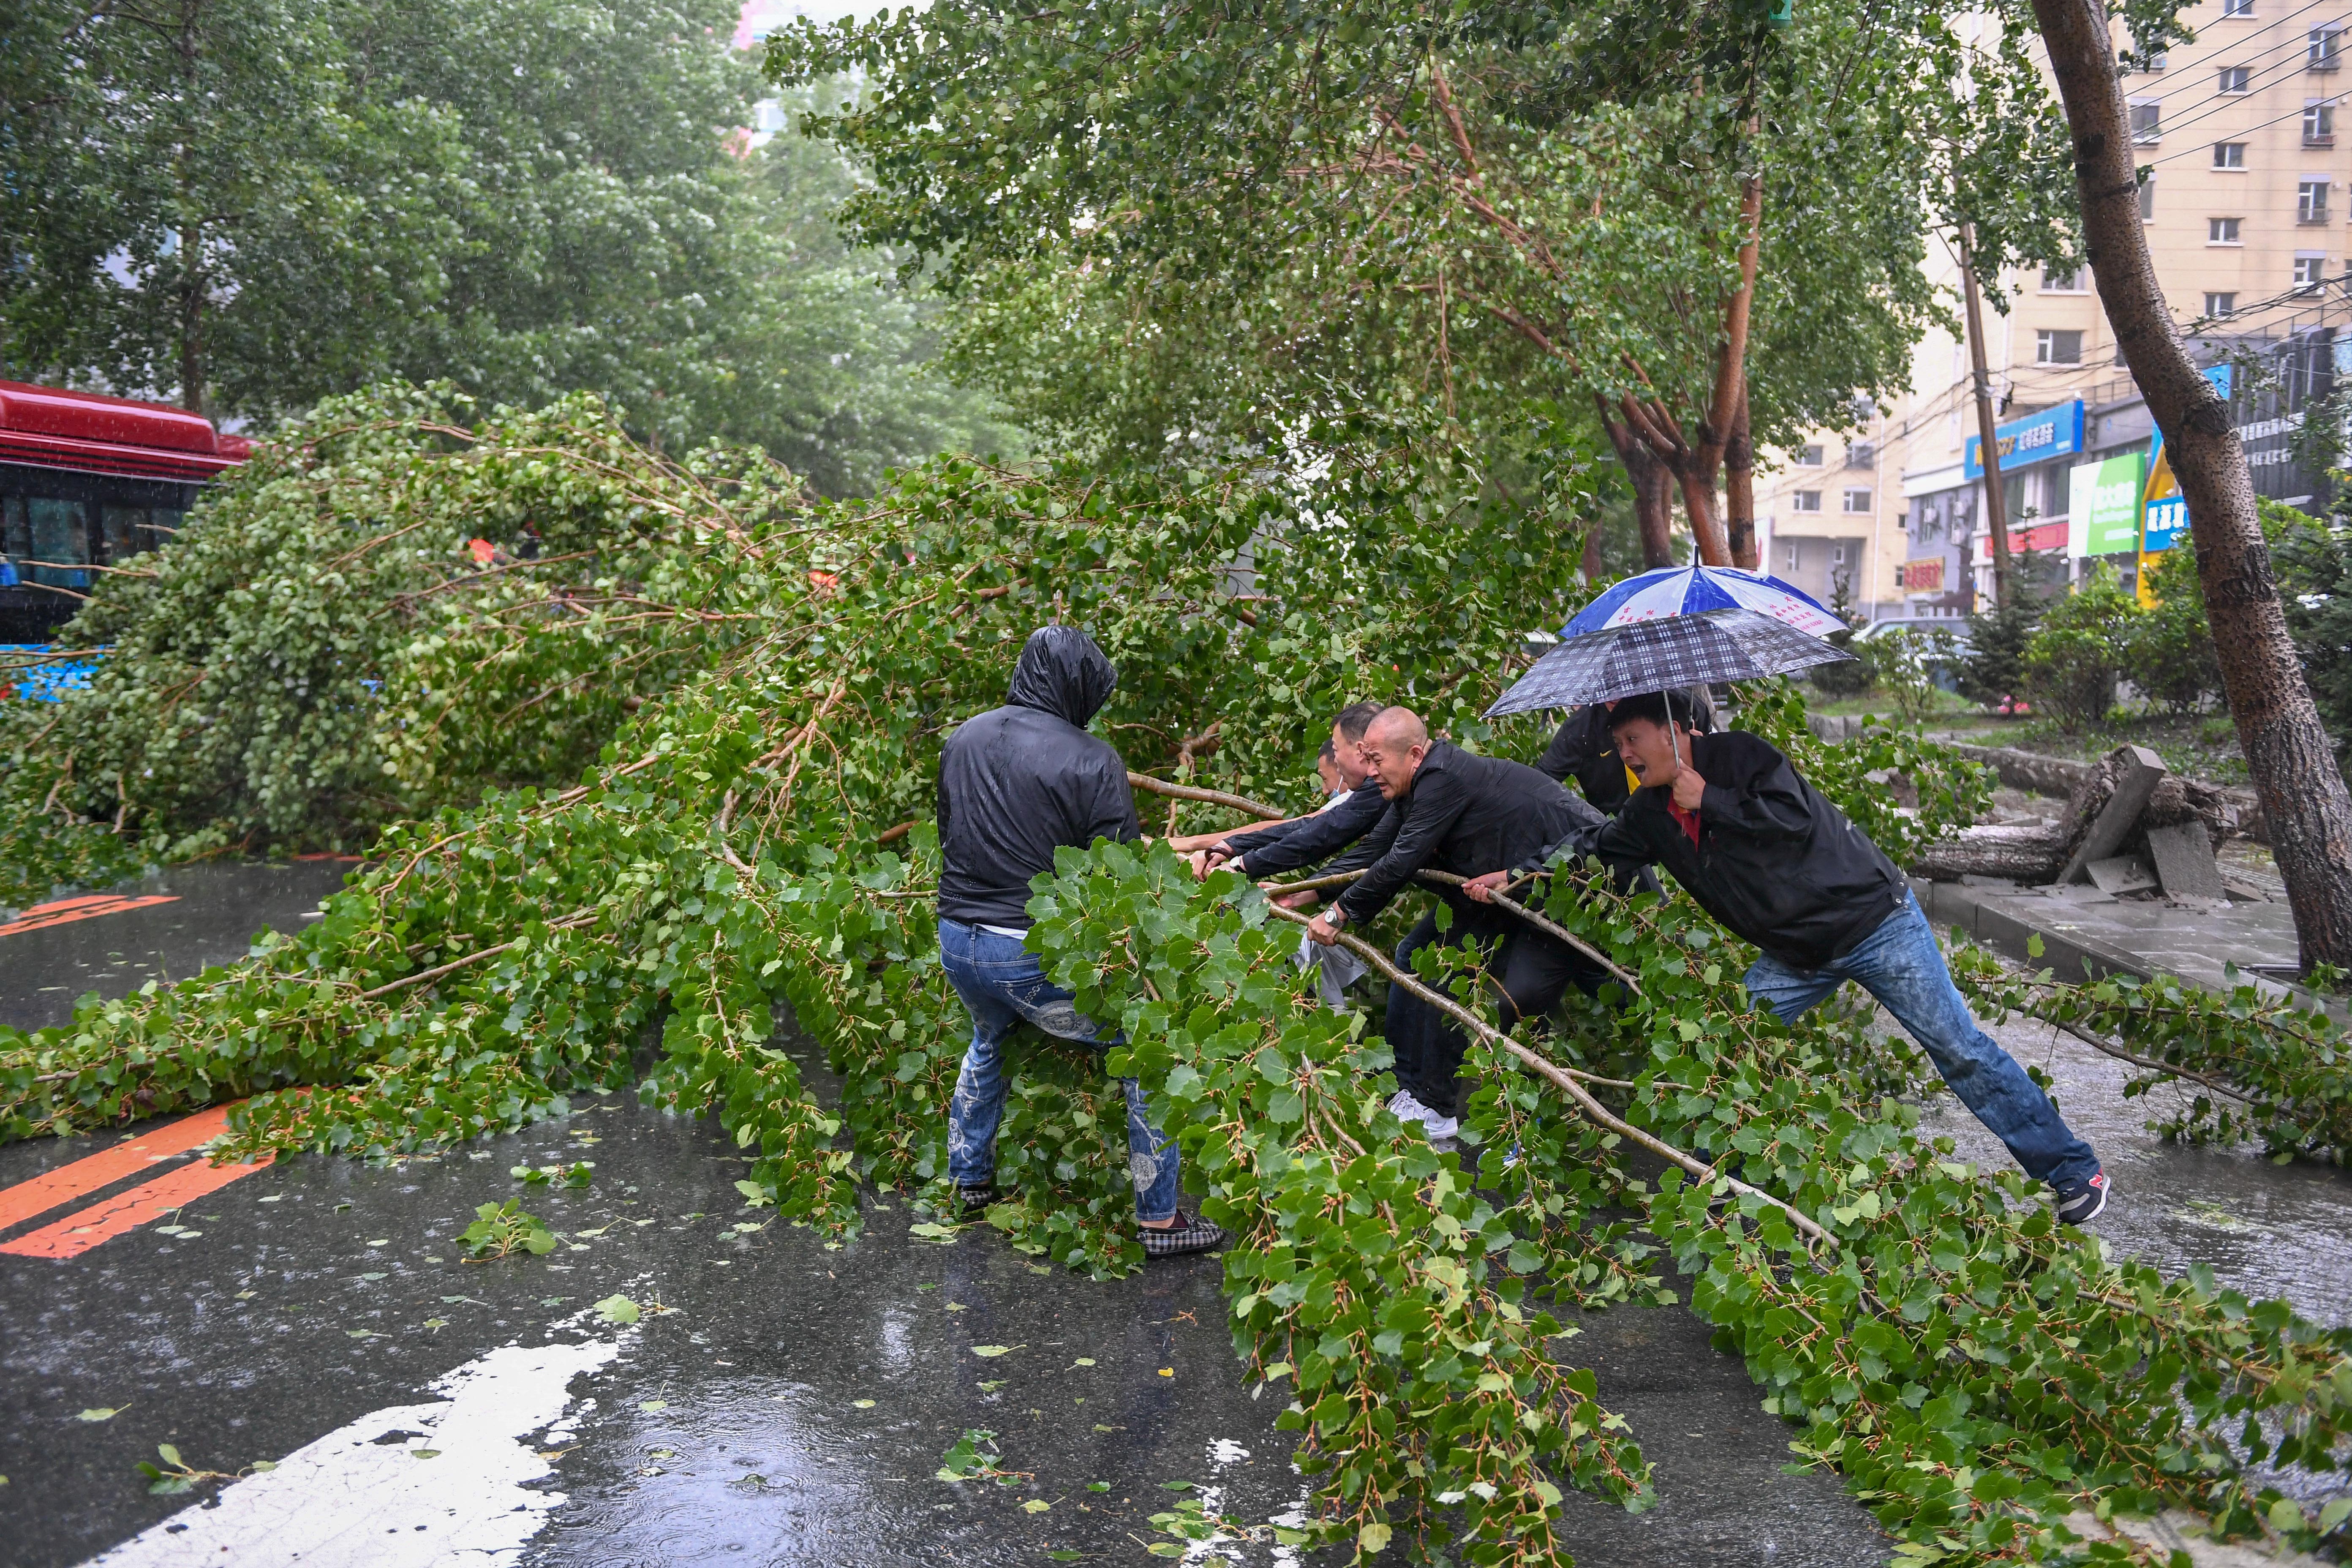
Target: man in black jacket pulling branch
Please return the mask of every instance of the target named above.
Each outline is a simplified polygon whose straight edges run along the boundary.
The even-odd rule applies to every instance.
[[[1006,1097],[1002,1047],[1023,1020],[1060,1039],[1110,1045],[1074,1006],[1072,993],[1051,984],[1026,942],[1031,879],[1052,870],[1057,847],[1088,847],[1097,837],[1132,843],[1141,835],[1124,763],[1116,750],[1084,729],[1116,687],[1116,670],[1094,641],[1076,627],[1051,625],[1031,634],[1019,658],[1005,704],[960,724],[941,752],[937,818],[943,862],[937,901],[941,966],[973,1020],[973,1033],[950,1107],[949,1167],[968,1215],[992,1202],[996,1135]],[[1180,1210],[1181,1155],[1152,1122],[1139,1084],[1124,1078],[1129,1155],[1142,1246],[1150,1257],[1208,1250],[1224,1238],[1219,1226]]]
[[[1342,927],[1367,925],[1419,871],[1427,868],[1471,877],[1491,867],[1515,865],[1573,833],[1590,833],[1605,820],[1599,812],[1527,764],[1477,755],[1430,737],[1422,720],[1405,708],[1384,710],[1364,733],[1363,755],[1389,806],[1360,848],[1371,857],[1370,868],[1308,926],[1310,939],[1328,947]],[[1451,937],[1501,938],[1486,964],[1505,995],[1501,1015],[1506,1028],[1521,1016],[1541,1016],[1556,1005],[1570,982],[1591,994],[1609,977],[1570,947],[1485,902],[1466,900],[1457,888],[1442,887],[1437,895],[1453,914]],[[1390,1109],[1402,1120],[1419,1120],[1433,1139],[1456,1133],[1457,1076],[1468,1042],[1458,1022],[1393,984],[1388,1000],[1386,1032],[1400,1087]],[[1425,915],[1394,952],[1399,965],[1410,971],[1414,952],[1442,939],[1434,913]]]
[[[1951,980],[1941,948],[1901,872],[1851,821],[1797,774],[1783,754],[1756,735],[1737,731],[1697,737],[1675,719],[1662,693],[1620,700],[1610,717],[1618,749],[1643,786],[1598,833],[1557,846],[1580,855],[1589,848],[1612,868],[1662,865],[1725,927],[1762,952],[1745,977],[1747,990],[1785,1021],[1792,1021],[1850,979],[1864,986],[1924,1047],[1943,1079],[2031,1175],[2053,1187],[2060,1220],[2081,1225],[2104,1210],[2110,1188],[2094,1150],[2069,1130],[2046,1095],[1977,1023]]]

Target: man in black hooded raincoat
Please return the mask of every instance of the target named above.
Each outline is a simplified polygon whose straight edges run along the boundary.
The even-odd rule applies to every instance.
[[[1114,667],[1089,637],[1073,626],[1050,626],[1032,633],[1019,658],[1005,704],[961,723],[942,750],[938,794],[938,828],[943,860],[938,900],[942,967],[973,1019],[973,1033],[950,1109],[950,1173],[970,1214],[992,1202],[996,1134],[1006,1095],[1002,1047],[1022,1020],[1058,1038],[1096,1043],[1097,1027],[1076,1010],[1071,993],[1051,984],[1026,942],[1031,879],[1052,870],[1057,847],[1088,847],[1097,837],[1130,843],[1141,836],[1123,760],[1113,748],[1084,729],[1116,687]],[[1136,1191],[1140,1239],[1149,1257],[1203,1251],[1224,1239],[1219,1226],[1181,1212],[1179,1151],[1153,1125],[1139,1085],[1125,1079],[1130,1173]]]

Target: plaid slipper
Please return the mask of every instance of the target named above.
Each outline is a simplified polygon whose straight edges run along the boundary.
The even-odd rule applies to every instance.
[[[998,1201],[998,1193],[992,1184],[959,1187],[962,1218],[968,1221],[979,1217],[985,1209]]]
[[[1147,1256],[1152,1258],[1167,1258],[1208,1251],[1223,1245],[1226,1237],[1221,1227],[1197,1215],[1189,1215],[1180,1210],[1170,1226],[1159,1228],[1139,1226],[1138,1234]]]

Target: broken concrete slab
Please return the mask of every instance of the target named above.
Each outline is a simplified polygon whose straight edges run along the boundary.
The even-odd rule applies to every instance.
[[[2112,897],[2127,892],[2157,889],[2159,885],[2156,870],[2142,857],[2132,855],[2115,857],[2092,862],[2085,868],[2092,883],[2102,892]]]
[[[2205,823],[2195,819],[2177,826],[2148,829],[2149,854],[2165,893],[2171,898],[2218,900],[2229,897]]]
[[[2129,837],[2148,801],[2168,772],[2159,755],[2140,745],[2121,746],[2112,755],[2124,763],[2114,790],[2093,826],[2056,879],[2062,883],[2082,880],[2091,862],[2113,858]]]

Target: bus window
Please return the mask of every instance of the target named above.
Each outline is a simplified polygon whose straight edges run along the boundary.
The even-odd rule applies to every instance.
[[[148,525],[149,509],[109,505],[101,508],[103,561],[105,564],[119,565],[152,546]]]
[[[184,524],[185,510],[158,507],[150,509],[147,549],[157,548],[173,539]]]
[[[15,563],[31,557],[29,525],[26,519],[24,499],[20,496],[0,496],[0,586],[14,585],[22,580]]]
[[[87,590],[90,580],[89,542],[83,505],[79,501],[36,497],[26,498],[32,558],[36,563],[30,579],[40,585]]]

